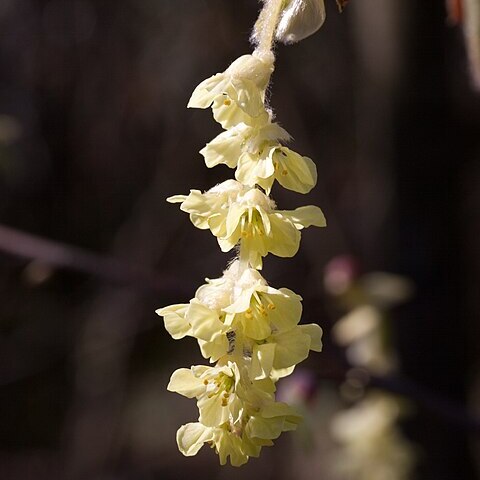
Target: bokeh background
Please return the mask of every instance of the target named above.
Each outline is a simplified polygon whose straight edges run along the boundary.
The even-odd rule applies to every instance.
[[[275,189],[272,194],[282,209],[310,203],[321,205],[329,222],[328,229],[305,231],[300,252],[294,259],[266,258],[264,273],[273,286],[287,286],[304,296],[304,322],[318,322],[325,330],[325,351],[311,356],[303,368],[315,376],[314,392],[306,404],[306,424],[297,434],[288,434],[242,469],[218,468],[216,456],[205,447],[196,458],[186,459],[176,450],[175,433],[180,424],[195,420],[195,403],[165,391],[172,369],[203,362],[194,340],[173,341],[154,312],[159,306],[188,301],[205,278],[219,276],[231,256],[221,253],[212,235],[195,229],[184,214],[164,198],[196,188],[204,190],[233,175],[226,166],[207,170],[198,151],[220,131],[208,112],[185,109],[191,91],[198,83],[250,50],[248,36],[260,6],[255,0],[0,0],[0,479],[5,480],[131,480],[195,478],[328,479],[332,448],[328,424],[345,367],[341,351],[331,343],[330,329],[340,315],[324,286],[324,266],[340,255],[351,255],[359,272],[384,271],[403,275],[415,284],[415,296],[392,311],[395,345],[402,364],[402,376],[418,386],[413,392],[400,386],[401,392],[414,397],[410,416],[403,424],[404,433],[419,450],[415,479],[463,480],[478,478],[480,390],[479,363],[480,259],[480,96],[471,86],[461,27],[449,27],[444,3],[439,0],[352,0],[341,16],[333,0],[327,0],[327,22],[316,35],[294,46],[278,46],[271,101],[280,123],[295,137],[294,149],[316,160],[319,174],[318,187],[306,197]]]

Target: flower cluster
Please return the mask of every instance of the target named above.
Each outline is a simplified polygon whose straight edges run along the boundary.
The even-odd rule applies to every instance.
[[[283,432],[295,429],[300,420],[299,414],[290,406],[275,399],[276,382],[291,373],[297,364],[307,358],[310,350],[321,351],[322,330],[317,324],[299,325],[302,312],[302,298],[288,289],[270,287],[259,271],[268,252],[280,257],[292,257],[298,251],[302,229],[311,226],[323,227],[327,223],[319,207],[307,206],[288,211],[278,209],[269,195],[275,181],[285,188],[301,193],[308,193],[316,185],[317,174],[314,162],[288,148],[289,134],[275,122],[272,112],[266,105],[266,92],[273,70],[274,58],[271,49],[257,48],[253,54],[242,56],[231,64],[226,70],[200,83],[191,96],[188,107],[205,109],[211,107],[214,118],[225,130],[200,151],[208,167],[224,164],[235,170],[235,179],[228,180],[206,191],[191,190],[189,194],[170,197],[168,202],[180,204],[180,209],[189,214],[191,222],[198,228],[211,231],[223,252],[235,251],[237,255],[220,278],[206,280],[189,303],[167,306],[157,311],[164,319],[166,329],[175,340],[189,335],[197,339],[202,356],[210,362],[210,366],[195,366],[174,371],[167,389],[198,401],[199,421],[182,426],[177,433],[177,441],[180,451],[187,456],[195,455],[205,443],[216,450],[223,465],[229,456],[231,465],[238,466],[259,455],[261,448],[269,445]]]

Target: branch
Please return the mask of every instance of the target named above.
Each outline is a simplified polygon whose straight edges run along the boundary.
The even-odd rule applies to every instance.
[[[92,275],[113,283],[124,285],[128,284],[143,289],[158,291],[177,296],[182,290],[181,284],[177,279],[158,274],[148,269],[126,263],[114,257],[93,253],[83,249],[30,234],[2,225],[0,225],[0,251],[22,258],[38,260],[50,266],[70,269],[75,271]]]

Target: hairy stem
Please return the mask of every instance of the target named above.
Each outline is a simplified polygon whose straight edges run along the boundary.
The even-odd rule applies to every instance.
[[[256,33],[258,45],[256,51],[260,53],[266,53],[271,52],[274,41],[275,33],[280,17],[284,3],[284,0],[265,0],[264,6],[259,16],[262,20],[260,27]]]

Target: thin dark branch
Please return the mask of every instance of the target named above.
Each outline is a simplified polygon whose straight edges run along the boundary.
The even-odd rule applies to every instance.
[[[0,224],[0,251],[22,258],[41,261],[47,265],[60,268],[65,268],[95,276],[109,282],[124,285],[131,285],[137,288],[157,291],[161,291],[166,294],[178,294],[181,290],[181,286],[178,280],[164,275],[160,275],[148,269],[126,263],[114,257],[93,253],[81,248],[50,240],[11,228]]]

